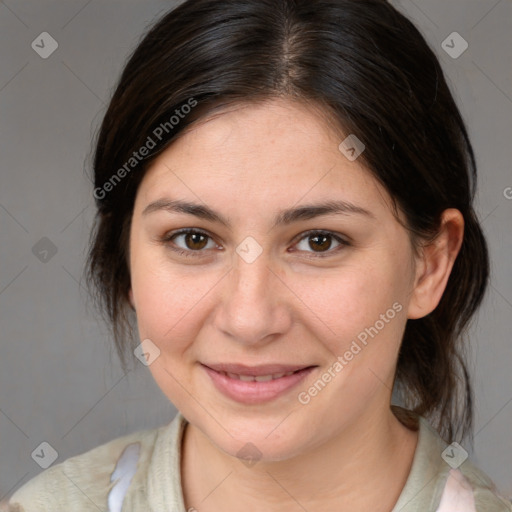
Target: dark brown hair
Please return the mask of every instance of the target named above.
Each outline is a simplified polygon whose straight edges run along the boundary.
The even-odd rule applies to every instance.
[[[424,318],[407,321],[397,366],[396,387],[405,406],[428,418],[448,442],[472,431],[472,393],[464,356],[467,328],[485,293],[489,271],[487,245],[472,205],[476,187],[476,166],[473,150],[464,124],[435,55],[414,25],[385,0],[188,0],[161,18],[145,35],[126,64],[105,115],[96,141],[93,166],[97,214],[88,256],[87,280],[98,306],[111,325],[118,354],[126,370],[125,354],[134,350],[133,313],[128,302],[130,279],[127,256],[131,216],[138,186],[153,159],[195,122],[228,105],[282,97],[320,107],[345,134],[354,134],[367,146],[360,158],[393,199],[395,207],[404,213],[414,250],[435,237],[443,210],[457,207],[465,221],[464,240],[438,308]],[[150,151],[139,151],[145,145]]]

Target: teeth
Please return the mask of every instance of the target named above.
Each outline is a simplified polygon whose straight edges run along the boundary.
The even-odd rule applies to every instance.
[[[296,372],[292,371],[289,371],[291,372],[273,374],[267,375],[258,376],[254,376],[240,375],[227,372],[220,372],[226,375],[232,379],[236,379],[248,382],[264,382],[280,378],[291,375]]]
[[[280,377],[269,375],[265,375],[267,376],[257,376],[255,377],[255,381],[259,382],[263,382],[272,380],[274,378],[278,378]]]

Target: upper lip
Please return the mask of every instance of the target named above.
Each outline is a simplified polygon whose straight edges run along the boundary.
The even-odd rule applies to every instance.
[[[254,376],[259,376],[293,372],[307,368],[314,365],[307,365],[299,364],[295,365],[273,364],[268,364],[256,366],[249,366],[233,363],[219,363],[217,364],[205,364],[203,365],[218,372],[225,372],[239,375]]]

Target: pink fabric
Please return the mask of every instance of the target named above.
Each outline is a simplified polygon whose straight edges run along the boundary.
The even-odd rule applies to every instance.
[[[458,469],[451,469],[448,476],[443,492],[439,506],[436,512],[477,512],[475,504],[474,494],[471,486],[467,480]]]

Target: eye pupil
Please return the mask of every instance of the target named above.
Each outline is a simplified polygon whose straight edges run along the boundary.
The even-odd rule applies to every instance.
[[[317,244],[318,246],[322,245],[321,250],[322,251],[329,249],[331,244],[330,241],[330,235],[321,234],[319,235],[315,235],[310,237],[310,240],[314,240],[314,244]],[[320,239],[324,240],[320,243],[316,242]],[[313,244],[312,246],[310,242],[310,247],[314,249]],[[328,241],[327,245],[325,242]]]
[[[206,245],[206,236],[202,234],[198,233],[187,233],[185,236],[186,244],[188,248],[192,249],[199,250],[205,247]],[[195,244],[199,243],[199,247],[193,245]],[[188,243],[191,241],[192,242],[192,246]],[[200,242],[199,240],[200,238],[204,239]]]

